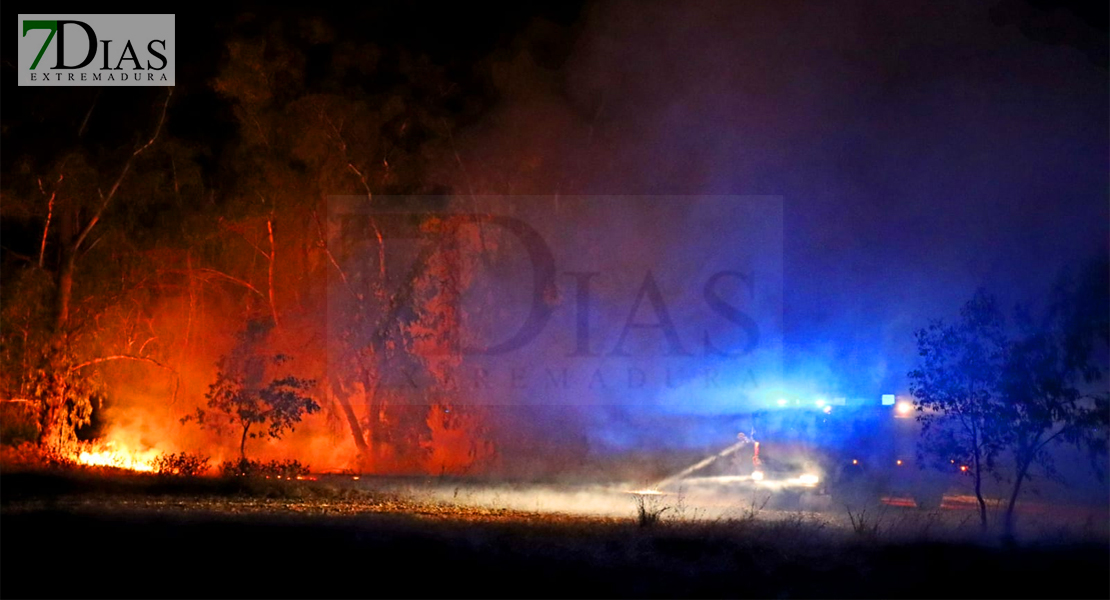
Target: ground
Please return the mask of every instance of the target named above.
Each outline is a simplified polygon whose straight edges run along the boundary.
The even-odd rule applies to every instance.
[[[659,522],[646,526],[632,495],[600,488],[562,489],[433,480],[321,479],[317,481],[171,480],[123,475],[18,473],[0,475],[0,566],[3,597],[268,596],[543,597],[1110,597],[1110,545],[1100,527],[1086,525],[1003,544],[996,536],[978,537],[958,510],[929,513],[897,507],[864,511],[862,527],[844,515],[769,509],[755,498],[736,501],[732,511],[716,514],[681,494],[648,499],[644,511],[660,514]]]

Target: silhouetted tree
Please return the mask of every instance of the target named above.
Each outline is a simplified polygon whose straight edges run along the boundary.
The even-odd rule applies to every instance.
[[[1004,366],[1007,344],[1004,318],[993,297],[980,290],[961,309],[959,320],[952,325],[937,321],[916,332],[919,360],[919,367],[910,372],[910,388],[922,427],[919,452],[929,458],[935,466],[943,468],[955,461],[968,466],[968,473],[973,479],[981,527],[987,527],[987,509],[982,490],[983,476],[995,472],[998,454],[1002,448],[997,415],[1003,402],[999,395],[998,385]]]
[[[234,354],[221,360],[217,374],[206,395],[208,411],[198,408],[195,413],[181,419],[183,423],[194,420],[203,428],[209,427],[221,432],[227,425],[235,428],[239,434],[240,459],[245,459],[245,445],[247,440],[265,436],[274,439],[280,439],[285,432],[293,430],[306,414],[313,414],[321,408],[307,393],[315,384],[314,380],[300,378],[293,375],[274,375],[273,370],[286,364],[290,359],[284,355],[262,355],[253,353],[270,327],[255,322],[249,323]],[[250,431],[257,426],[261,431]]]
[[[1068,444],[1088,451],[1097,471],[1099,456],[1106,453],[1107,428],[1110,424],[1110,396],[1103,381],[1109,328],[1110,287],[1106,262],[1094,262],[1086,265],[1078,277],[1068,274],[1060,278],[1053,292],[1052,301],[1038,320],[1020,310],[1016,319],[1021,336],[1008,348],[1006,367],[1000,379],[1000,389],[1005,399],[997,414],[999,440],[1011,455],[1014,471],[1004,524],[1007,535],[1012,534],[1015,508],[1024,482],[1030,478],[1030,468],[1037,464],[1050,476],[1055,476],[1056,470],[1050,449],[1053,444]]]
[[[1031,467],[1038,464],[1049,477],[1057,474],[1050,449],[1055,444],[1068,444],[1088,451],[1097,470],[1099,456],[1105,455],[1107,434],[1110,423],[1110,397],[1103,379],[1110,328],[1107,315],[1110,304],[1106,262],[1088,263],[1079,277],[1065,275],[1060,278],[1042,315],[1035,319],[1028,308],[1018,307],[1012,323],[1008,323],[993,297],[981,290],[962,308],[959,321],[950,326],[938,321],[917,332],[920,365],[909,374],[919,421],[923,424],[920,451],[941,466],[956,460],[967,465],[974,480],[981,525],[987,527],[987,514],[981,486],[983,474],[1009,479],[1011,486],[1004,519],[1005,534],[1012,535],[1014,510],[1025,482],[1031,478]],[[999,466],[1003,455],[1012,462],[1013,472],[1006,472]]]

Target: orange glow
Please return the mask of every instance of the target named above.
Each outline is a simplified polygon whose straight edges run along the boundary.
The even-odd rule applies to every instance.
[[[159,454],[156,450],[140,451],[133,451],[119,446],[112,440],[99,446],[95,449],[90,449],[78,452],[74,458],[77,463],[88,466],[117,468],[142,472],[154,472],[154,461]]]
[[[429,407],[425,421],[431,434],[426,446],[428,453],[423,468],[424,472],[442,474],[459,474],[472,472],[497,454],[492,444],[483,440],[482,430],[483,424],[480,414],[473,410],[464,411],[441,405],[434,405]]]
[[[964,465],[963,464],[960,468],[961,471],[964,472],[968,471],[968,466]]]
[[[903,465],[903,461],[900,459],[896,461],[896,464],[899,466]]]

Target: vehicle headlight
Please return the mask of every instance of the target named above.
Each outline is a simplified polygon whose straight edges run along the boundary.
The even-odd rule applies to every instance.
[[[818,483],[819,479],[818,475],[810,474],[803,474],[798,478],[800,483],[808,485],[814,485]]]
[[[756,470],[758,471],[753,471],[751,475],[752,480],[759,481],[763,480],[764,478],[764,473],[761,471]]]

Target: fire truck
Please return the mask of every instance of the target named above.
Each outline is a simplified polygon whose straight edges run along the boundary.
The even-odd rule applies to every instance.
[[[884,501],[926,509],[939,508],[945,494],[958,484],[958,475],[966,466],[953,462],[950,469],[938,470],[919,464],[916,449],[920,428],[912,402],[907,398],[885,395],[874,400],[837,398],[779,398],[771,406],[735,417],[734,427],[740,431],[733,445],[657,483],[659,489],[673,488],[679,485],[714,485],[773,490],[778,505],[789,507],[808,504],[820,506],[843,505],[859,506]]]

